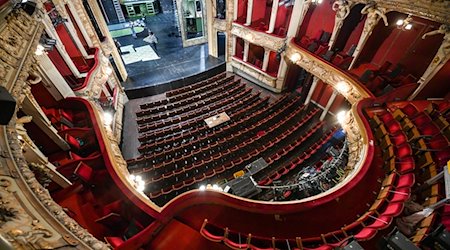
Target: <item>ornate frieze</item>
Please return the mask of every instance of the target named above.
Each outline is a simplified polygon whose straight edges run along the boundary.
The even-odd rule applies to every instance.
[[[409,14],[431,20],[441,23],[448,24],[450,21],[450,1],[446,0],[368,0],[370,1],[362,0],[355,0],[356,3],[363,3],[376,2],[379,7],[387,9],[389,11],[396,11]]]
[[[276,82],[277,78],[273,77],[262,71],[244,62],[234,58],[232,58],[232,66],[237,69],[247,74],[257,80],[273,88],[277,87],[276,86]]]
[[[373,96],[362,87],[351,77],[342,71],[341,71],[310,54],[303,49],[299,49],[292,41],[286,49],[286,60],[289,60],[298,65],[302,68],[314,75],[326,83],[331,85],[337,90],[352,104],[356,103],[358,101],[371,96]]]
[[[236,36],[240,37],[250,43],[258,45],[273,51],[277,51],[282,48],[285,42],[285,38],[276,37],[272,35],[266,33],[253,30],[239,24],[233,22],[231,33]]]

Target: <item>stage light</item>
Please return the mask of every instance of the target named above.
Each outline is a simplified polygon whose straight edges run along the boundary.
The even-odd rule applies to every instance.
[[[200,191],[202,191],[206,190],[206,186],[205,185],[201,185],[199,188]]]
[[[349,84],[343,81],[341,81],[337,83],[335,88],[341,93],[345,94],[349,92],[350,90],[350,86],[348,85]]]
[[[113,120],[113,114],[110,112],[104,112],[103,116],[104,122],[104,123],[106,126],[110,126],[112,124]],[[137,175],[136,179],[138,177]]]
[[[295,63],[300,59],[300,55],[301,54],[295,53],[291,55],[290,60]]]
[[[345,111],[339,111],[341,112],[337,113],[336,117],[338,122],[342,125],[344,124],[346,118],[347,112]]]

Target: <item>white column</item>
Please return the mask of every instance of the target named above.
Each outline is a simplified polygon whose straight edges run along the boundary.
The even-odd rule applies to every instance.
[[[279,6],[278,7],[279,1],[280,0],[273,0],[271,14],[270,18],[269,27],[268,31],[265,32],[269,33],[273,33],[274,31],[276,20],[278,10]]]
[[[234,0],[233,9],[233,21],[236,21],[238,16],[238,4],[239,0]],[[213,1],[215,0],[211,0]]]
[[[48,15],[44,15],[45,17],[43,21],[44,26],[47,33],[51,38],[56,40],[56,44],[55,47],[57,47],[59,52],[66,63],[72,72],[77,78],[81,78],[82,77],[79,71],[70,57],[65,49],[64,44],[53,26],[50,19]]]
[[[287,33],[287,37],[290,38],[295,37],[299,28],[300,28],[302,22],[311,4],[311,0],[296,0],[294,4],[292,14],[291,12],[291,17]]]
[[[287,69],[287,64],[284,56],[281,56],[280,66],[279,66],[276,83],[276,89],[279,89],[281,92],[284,88],[284,86]]]
[[[210,1],[206,1],[205,3],[206,13],[206,17],[208,17],[206,20],[207,31],[208,35],[207,37],[208,41],[208,54],[213,56],[216,57],[218,56],[217,39],[217,30],[213,27],[213,23],[217,20],[214,13],[212,12],[214,11],[212,5]]]
[[[247,11],[246,23],[244,24],[247,26],[251,25],[252,18],[253,4],[253,0],[248,0]]]
[[[263,71],[267,71],[269,60],[270,50],[266,48],[264,48],[264,56],[262,65],[262,69]]]
[[[313,94],[317,86],[319,79],[318,77],[314,76],[313,77],[313,81],[312,83],[306,99],[305,101],[305,105],[309,104],[309,103],[311,100]]]
[[[67,1],[68,6],[70,11],[74,18],[74,19],[78,26],[82,34],[84,39],[89,47],[91,48],[94,46],[92,41],[87,32],[77,12],[75,7],[74,6],[72,1]]]
[[[75,43],[78,49],[85,58],[89,56],[88,55],[81,41],[69,15],[66,10],[64,1],[60,3],[56,4],[55,3],[55,7],[58,12],[61,16],[67,20],[64,24],[68,31],[71,37]]]
[[[41,55],[36,57],[38,61],[39,71],[43,77],[43,81],[44,85],[48,82],[52,84],[57,91],[61,98],[74,97],[75,95],[73,91],[55,66],[50,59],[45,53]],[[58,100],[57,96],[53,96]],[[52,91],[49,89],[50,93]]]
[[[248,60],[249,46],[249,42],[244,40],[244,50],[243,61],[247,62]]]
[[[337,91],[333,91],[333,92],[322,114],[321,113],[320,121],[323,121],[327,114],[337,95]]]

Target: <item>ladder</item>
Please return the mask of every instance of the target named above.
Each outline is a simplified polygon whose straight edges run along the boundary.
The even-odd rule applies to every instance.
[[[125,17],[122,10],[121,5],[120,6],[119,0],[114,0],[112,1],[118,18],[119,23],[121,23],[126,22]]]

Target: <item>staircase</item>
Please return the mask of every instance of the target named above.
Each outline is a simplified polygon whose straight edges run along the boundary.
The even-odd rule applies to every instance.
[[[121,23],[126,22],[125,17],[122,10],[121,6],[119,2],[119,0],[114,0],[112,1],[118,18],[118,21]]]

